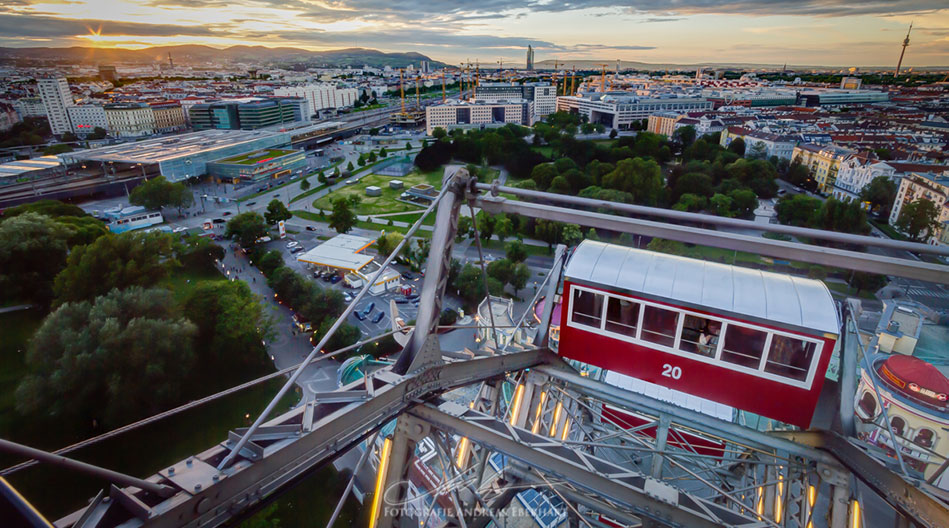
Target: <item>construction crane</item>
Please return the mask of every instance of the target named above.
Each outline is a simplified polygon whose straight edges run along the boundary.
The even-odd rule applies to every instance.
[[[555,88],[555,93],[559,91],[559,81],[557,77],[559,61],[556,58],[554,61],[554,70],[552,74],[552,82]],[[561,95],[558,92],[557,95]]]
[[[443,69],[441,75],[442,82],[442,86],[443,104],[446,102],[446,88],[445,73]]]
[[[476,89],[479,86],[480,82],[480,64],[478,59],[476,59],[475,68],[475,83],[474,85]]]
[[[574,66],[570,77],[571,81],[570,88],[570,95],[575,95],[575,83],[576,71],[576,67]]]
[[[600,66],[602,69],[600,83],[600,92],[606,92],[606,69],[609,65],[605,63],[600,63],[595,66]]]
[[[910,31],[911,33],[913,23],[911,22],[905,38],[904,38],[900,55],[894,76],[899,76],[901,67],[902,61],[904,57],[905,51],[908,46],[910,42]]]
[[[416,106],[415,110],[417,111],[421,108],[420,101],[420,77],[417,73],[416,76],[415,82],[416,94]]]
[[[403,76],[403,69],[401,68],[399,69],[400,81],[400,90],[401,110],[401,114],[405,115],[406,111],[405,108],[405,104]]]

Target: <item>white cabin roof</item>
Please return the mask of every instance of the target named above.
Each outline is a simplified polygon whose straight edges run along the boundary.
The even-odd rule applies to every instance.
[[[839,334],[839,322],[834,301],[827,287],[821,281],[637,249],[587,240],[577,247],[566,267],[565,276],[573,281],[662,298],[692,306],[709,308],[711,312],[719,311],[835,334]]]

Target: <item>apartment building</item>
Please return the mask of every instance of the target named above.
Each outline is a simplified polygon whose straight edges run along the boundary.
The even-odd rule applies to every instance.
[[[90,105],[79,105],[71,106],[67,109],[73,132],[78,135],[85,135],[93,132],[97,127],[105,130],[109,130],[109,125],[104,106],[88,104]]]
[[[727,148],[736,138],[742,138],[746,146],[744,156],[748,158],[759,157],[766,160],[775,157],[780,159],[791,160],[797,144],[797,139],[791,136],[770,133],[758,130],[751,130],[741,127],[732,126],[723,130],[720,137],[720,145]]]
[[[131,138],[154,135],[156,126],[154,113],[149,105],[144,103],[120,103],[106,105],[105,110],[109,131],[112,136],[120,138]]]
[[[667,137],[671,137],[676,127],[676,123],[685,115],[675,112],[659,112],[648,117],[647,131]]]
[[[53,134],[61,135],[74,130],[69,120],[68,107],[73,105],[74,101],[66,78],[60,77],[58,78],[45,78],[37,79],[38,90],[46,110],[46,114]]]
[[[273,90],[274,95],[280,97],[292,97],[304,99],[307,103],[307,119],[311,116],[318,113],[322,110],[348,107],[354,105],[359,96],[358,90],[354,88],[341,88],[331,83],[322,83],[297,86],[280,87]]]
[[[149,103],[154,116],[156,133],[166,133],[180,131],[186,128],[186,123],[185,114],[181,104],[176,101],[164,101],[164,102]]]
[[[842,162],[855,153],[853,150],[842,148],[832,144],[821,145],[810,143],[803,143],[793,149],[792,160],[800,163],[809,168],[811,175],[818,184],[818,190],[823,193],[832,193]]]

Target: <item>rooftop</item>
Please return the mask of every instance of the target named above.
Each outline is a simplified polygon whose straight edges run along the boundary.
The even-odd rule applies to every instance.
[[[344,270],[357,271],[363,268],[373,261],[373,257],[359,253],[375,241],[369,238],[343,234],[337,236],[298,256],[296,260],[314,265],[331,267]]]
[[[158,138],[74,152],[62,155],[62,157],[77,160],[109,161],[127,163],[157,163],[200,154],[255,141],[264,138],[278,138],[283,134],[261,130],[229,130],[213,129],[168,137]]]
[[[249,165],[258,164],[291,154],[300,152],[296,150],[284,149],[265,149],[242,154],[215,161],[215,163],[226,164],[232,164]]]

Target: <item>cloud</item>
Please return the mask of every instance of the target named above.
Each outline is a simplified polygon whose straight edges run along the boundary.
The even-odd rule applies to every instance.
[[[208,26],[188,26],[169,24],[154,24],[88,19],[69,19],[44,16],[32,16],[0,14],[0,34],[5,38],[40,38],[71,37],[89,34],[94,31],[109,35],[124,35],[145,37],[176,36],[186,36],[205,37],[217,35],[218,31]]]

